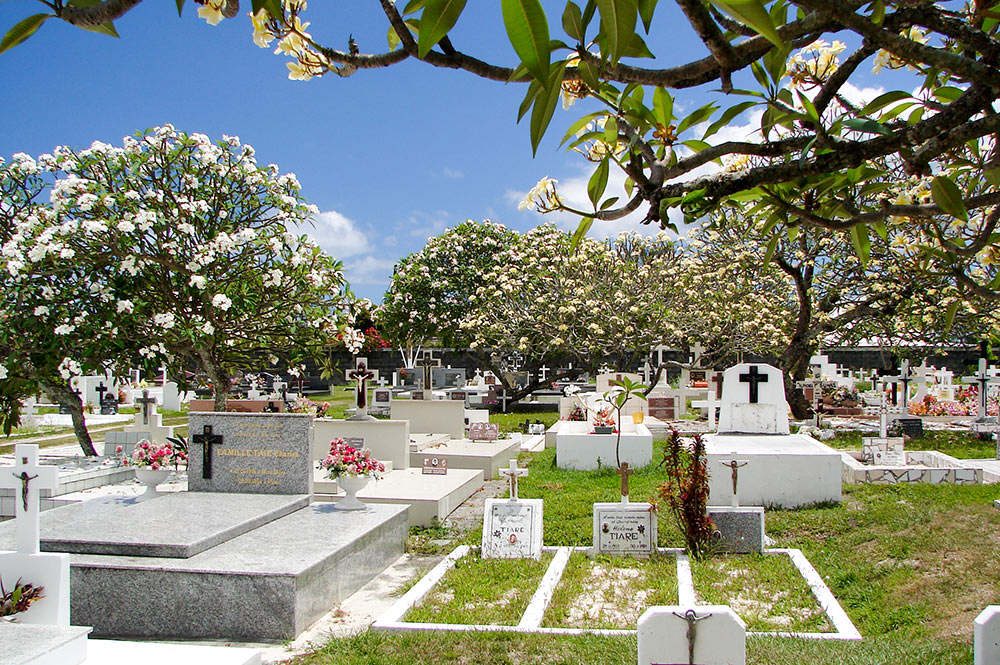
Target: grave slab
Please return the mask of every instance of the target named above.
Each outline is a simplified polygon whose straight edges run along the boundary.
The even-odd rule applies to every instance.
[[[279,641],[295,637],[334,606],[384,570],[402,554],[408,531],[407,506],[398,505],[372,505],[361,511],[336,511],[332,505],[315,503],[185,559],[91,554],[71,554],[71,614],[74,622],[94,626],[93,636],[156,639],[220,639],[230,641]],[[0,524],[0,548],[13,543],[13,525]],[[43,523],[64,508],[42,514]],[[163,500],[157,499],[146,503],[151,506]]]
[[[678,606],[656,606],[648,608],[638,620],[638,665],[694,663],[701,665],[746,665],[746,625],[730,607],[723,605]],[[685,617],[692,611],[693,632],[690,623]],[[693,651],[689,640],[694,637]]]
[[[589,422],[569,421],[561,421],[559,430],[556,435],[556,453],[557,465],[561,468],[583,470],[596,470],[599,466],[612,467],[616,465],[615,447],[616,447],[617,434],[591,434],[592,428]],[[652,460],[652,435],[646,426],[642,424],[637,425],[626,423],[622,432],[619,453],[622,462],[627,462],[632,468],[638,468],[649,464]]]
[[[88,659],[81,665],[134,665],[138,663],[145,665],[176,665],[180,663],[187,665],[262,665],[261,653],[258,649],[224,646],[211,646],[95,639],[88,642]]]
[[[431,454],[437,457],[447,459],[449,469],[473,469],[482,471],[485,479],[496,479],[500,468],[506,466],[510,459],[515,459],[521,451],[521,441],[514,439],[505,439],[494,441],[471,441],[467,439],[453,439],[416,452],[410,452],[409,467],[422,467],[424,456]]]
[[[718,469],[721,463],[731,459],[735,455],[748,460],[748,465],[739,472],[739,505],[792,508],[827,501],[839,502],[841,497],[842,462],[840,453],[808,436],[802,435],[769,435],[709,434],[704,437],[708,469]],[[715,473],[710,475],[710,505],[732,505],[732,486],[729,474]]]
[[[188,558],[308,505],[309,495],[271,495],[175,492],[158,497],[155,501],[138,502],[113,498],[78,503],[53,513],[42,532],[42,547],[43,551],[154,557]]]
[[[482,471],[470,469],[449,469],[445,475],[423,475],[421,468],[411,468],[403,470],[395,470],[385,473],[381,480],[370,483],[357,493],[357,497],[366,504],[404,504],[409,506],[409,526],[430,526],[435,518],[441,522],[457,507],[483,486],[484,482]],[[318,502],[338,501],[345,496],[334,481],[323,478],[321,471],[317,471],[314,500]]]
[[[708,513],[715,526],[719,536],[717,543],[718,551],[724,553],[762,553],[765,546],[764,509],[759,507],[708,506]]]
[[[37,625],[5,622],[0,629],[0,661],[5,665],[79,665],[85,662],[87,655],[87,636],[92,630],[87,626],[65,626]]]

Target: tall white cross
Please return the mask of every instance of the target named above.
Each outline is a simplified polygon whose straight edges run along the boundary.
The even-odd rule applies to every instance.
[[[927,394],[928,390],[928,380],[935,374],[935,368],[928,366],[925,358],[921,365],[912,371],[917,378],[916,385],[917,387],[914,399],[919,402],[923,400]]]
[[[517,468],[517,459],[510,459],[508,469],[500,469],[500,474],[508,478],[510,495],[510,501],[518,501],[518,478],[528,476],[529,470],[525,468]]]
[[[15,506],[15,537],[17,553],[37,554],[39,550],[40,529],[39,524],[39,497],[41,488],[55,491],[58,483],[58,469],[53,466],[42,466],[38,464],[38,444],[17,444],[15,448],[15,465],[0,467],[0,488],[15,490],[14,494]]]
[[[703,353],[706,349],[706,347],[702,346],[700,342],[696,342],[696,343],[688,348],[691,354],[691,365],[696,367],[700,366],[700,360]]]
[[[978,369],[976,375],[962,377],[963,382],[970,384],[978,384],[978,412],[977,419],[982,421],[987,415],[987,407],[989,387],[991,385],[1000,383],[1000,377],[994,375],[990,370],[988,366],[988,360],[984,357],[980,357]]]

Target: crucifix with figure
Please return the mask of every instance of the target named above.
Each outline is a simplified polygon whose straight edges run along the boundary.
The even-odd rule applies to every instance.
[[[739,469],[747,465],[749,461],[747,458],[741,458],[734,456],[727,462],[719,462],[722,466],[731,469],[732,487],[732,498],[731,503],[732,507],[738,507],[738,479]]]
[[[758,384],[768,382],[768,378],[767,374],[760,374],[757,365],[751,365],[748,373],[739,374],[739,381],[743,383],[749,383],[749,403],[758,403],[759,399],[759,391]]]
[[[141,405],[143,420],[143,425],[149,425],[149,418],[151,414],[150,406],[156,404],[156,399],[149,396],[149,391],[145,389],[143,391],[143,397],[134,399],[134,403]]]
[[[517,468],[517,459],[510,459],[508,469],[500,469],[499,473],[508,478],[509,485],[510,501],[518,501],[518,477],[525,477],[529,475],[529,470],[525,468]]]
[[[362,362],[358,364],[357,368],[349,373],[348,377],[357,381],[356,394],[356,400],[357,412],[349,420],[367,420],[374,419],[367,412],[367,381],[374,379],[375,374],[372,371],[368,370],[365,363]]]
[[[210,425],[204,425],[203,432],[192,436],[192,444],[202,446],[202,479],[212,479],[212,445],[218,445],[223,443],[223,436],[218,434],[213,434],[213,427]]]
[[[634,469],[629,468],[629,464],[626,462],[622,462],[620,466],[617,470],[617,474],[621,476],[621,497],[622,503],[628,503],[629,499],[629,477],[635,473]]]
[[[13,467],[7,466],[0,468],[0,488],[15,490],[15,534],[16,552],[36,555],[39,551],[39,513],[40,491],[44,489],[54,492],[58,484],[58,470],[55,466],[39,465],[38,460],[38,446],[34,444],[16,444],[15,449],[15,463]]]

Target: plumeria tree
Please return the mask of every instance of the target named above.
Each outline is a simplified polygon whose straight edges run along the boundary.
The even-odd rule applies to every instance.
[[[432,341],[446,346],[461,345],[472,339],[460,324],[477,305],[477,291],[496,270],[504,271],[499,259],[517,241],[517,233],[489,220],[481,222],[469,220],[429,239],[424,248],[404,258],[396,267],[390,286],[376,315],[379,329],[398,344],[405,367],[413,367],[421,346]]]
[[[672,4],[644,0],[567,0],[556,13],[537,0],[501,0],[503,26],[517,60],[491,63],[449,37],[467,9],[465,0],[412,0],[401,7],[391,0],[371,0],[386,15],[387,46],[355,43],[349,25],[335,25],[344,46],[336,49],[312,34],[331,26],[308,23],[305,0],[250,0],[254,41],[288,58],[289,76],[297,80],[390,67],[411,59],[506,84],[515,80],[527,89],[519,116],[527,118],[531,145],[537,149],[560,101],[589,100],[565,138],[571,147],[596,138],[604,144],[599,152],[587,151],[596,164],[589,188],[592,207],[575,210],[555,195],[550,209],[579,213],[583,231],[595,220],[616,220],[641,209],[647,223],[669,227],[671,210],[695,219],[734,199],[761,203],[781,222],[829,230],[851,239],[857,255],[867,255],[870,235],[881,233],[889,217],[899,217],[916,230],[921,253],[942,262],[962,293],[1000,299],[1000,283],[978,272],[978,253],[995,243],[1000,194],[995,136],[999,122],[993,106],[1000,88],[996,9],[993,0],[977,0],[963,4],[882,0],[680,0]],[[143,0],[41,2],[47,9],[10,28],[0,49],[19,44],[52,17],[82,27],[114,33],[113,23]],[[879,187],[896,171],[930,184],[928,201],[910,202],[889,196],[857,200],[851,194],[856,185]],[[857,99],[867,71],[912,70],[912,78],[895,76],[892,89],[873,99]],[[759,132],[747,140],[719,140],[718,130],[752,110],[759,113]],[[239,15],[240,0],[196,0],[199,15],[212,24]],[[704,44],[703,52],[674,51],[674,33],[684,23]],[[609,169],[621,169],[627,177],[624,192],[607,191]],[[708,103],[698,107],[683,96],[692,88],[711,89]],[[704,170],[723,160],[739,168]]]
[[[574,253],[569,251],[573,237],[551,225],[540,226],[519,237],[519,241],[498,257],[497,268],[486,276],[477,293],[477,306],[461,324],[473,338],[473,348],[515,349],[531,363],[557,356],[573,358],[579,370],[594,370],[608,358],[620,368],[632,368],[654,345],[678,339],[681,332],[673,323],[672,308],[677,304],[676,273],[680,259],[675,244],[663,237],[648,238],[631,232],[605,242],[585,238]]]
[[[253,148],[230,136],[214,143],[204,135],[179,132],[167,125],[124,139],[121,148],[98,142],[82,152],[63,147],[37,161],[55,177],[51,193],[52,224],[25,224],[8,253],[10,261],[28,263],[41,246],[68,258],[116,311],[107,320],[125,319],[135,324],[128,337],[139,342],[138,355],[149,360],[168,358],[173,367],[198,367],[212,381],[217,409],[223,409],[237,370],[282,356],[294,364],[307,355],[318,355],[324,344],[348,321],[351,298],[338,263],[323,253],[309,237],[291,231],[316,211],[302,201],[296,176],[256,163]],[[56,227],[58,219],[70,220]]]

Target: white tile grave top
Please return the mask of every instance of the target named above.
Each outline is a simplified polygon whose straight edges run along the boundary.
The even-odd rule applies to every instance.
[[[719,433],[789,434],[788,409],[785,395],[782,372],[773,366],[761,363],[743,363],[725,370],[718,428]]]

